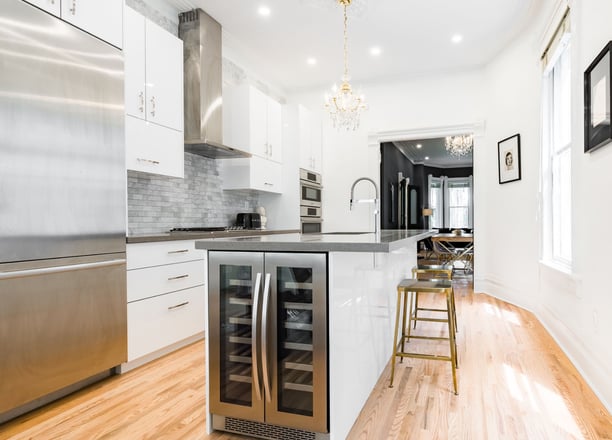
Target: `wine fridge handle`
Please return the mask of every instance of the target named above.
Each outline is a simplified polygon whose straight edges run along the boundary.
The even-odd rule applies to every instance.
[[[262,396],[260,380],[258,353],[259,329],[258,321],[260,306],[259,308],[260,298],[261,273],[257,273],[253,293],[252,322],[252,366],[253,382],[258,401],[262,400]]]
[[[266,272],[264,284],[264,290],[262,310],[262,363],[263,377],[265,397],[268,402],[271,402],[271,394],[268,364],[268,351],[267,347],[268,337],[268,321],[270,282],[270,274]]]

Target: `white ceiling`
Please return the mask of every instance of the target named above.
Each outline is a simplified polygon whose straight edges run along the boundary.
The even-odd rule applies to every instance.
[[[349,68],[355,87],[370,82],[391,80],[435,72],[471,69],[484,65],[522,30],[540,7],[541,0],[355,0],[348,8]],[[224,31],[224,44],[237,57],[265,81],[287,92],[321,87],[323,91],[340,79],[343,70],[342,51],[342,8],[333,0],[165,0],[181,12],[198,6],[222,24]],[[261,5],[269,6],[271,13],[268,17],[262,17],[256,12]],[[372,46],[379,46],[383,52],[377,57],[370,56],[369,50]],[[451,36],[457,33],[463,35],[463,41],[457,45],[450,42]],[[316,66],[310,66],[305,62],[309,56],[318,60]]]
[[[471,153],[460,157],[452,156],[445,150],[445,138],[432,138],[430,139],[403,141],[396,141],[392,143],[414,164],[422,164],[426,166],[441,168],[448,168],[469,167],[473,167],[473,154]],[[418,145],[422,146],[419,149]]]

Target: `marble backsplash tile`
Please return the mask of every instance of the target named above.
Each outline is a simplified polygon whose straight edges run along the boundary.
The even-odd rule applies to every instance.
[[[233,225],[237,212],[253,212],[259,204],[259,194],[253,191],[223,191],[218,161],[185,152],[185,175],[184,179],[131,171],[128,171],[128,234],[157,233],[166,231],[174,227],[226,226]]]

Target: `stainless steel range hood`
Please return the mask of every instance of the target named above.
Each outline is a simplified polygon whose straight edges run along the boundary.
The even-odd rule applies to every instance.
[[[250,157],[249,153],[224,145],[223,140],[222,97],[222,52],[221,27],[219,23],[199,8],[179,14],[179,36],[184,42],[184,121],[185,151],[211,158],[227,158]]]

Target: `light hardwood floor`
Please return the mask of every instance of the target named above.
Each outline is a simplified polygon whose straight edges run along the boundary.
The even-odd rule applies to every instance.
[[[456,290],[459,326],[459,396],[453,396],[449,362],[407,359],[397,367],[394,388],[388,388],[389,366],[379,381],[349,435],[349,439],[460,439],[471,440],[518,439],[540,440],[575,439],[612,439],[612,418],[558,347],[531,313],[483,294],[473,294],[470,284],[459,283]],[[72,440],[113,439],[126,440],[149,439],[210,439],[235,440],[247,438],[220,433],[205,435],[205,405],[204,344],[199,342],[124,375],[113,377],[4,425],[0,425],[0,439]]]

